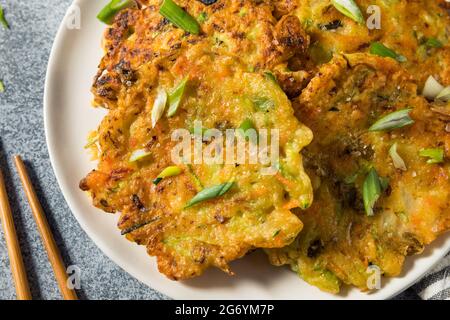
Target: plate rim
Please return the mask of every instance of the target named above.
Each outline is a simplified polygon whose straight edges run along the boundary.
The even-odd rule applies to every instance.
[[[169,292],[162,288],[155,288],[151,285],[138,274],[131,270],[127,270],[127,267],[120,255],[115,253],[103,240],[95,234],[85,219],[78,213],[70,192],[64,185],[62,177],[62,170],[56,159],[56,155],[57,151],[52,134],[53,130],[50,113],[53,108],[50,105],[50,98],[54,81],[59,51],[61,50],[66,31],[65,24],[68,17],[69,9],[73,6],[78,6],[81,8],[85,2],[90,0],[73,0],[69,6],[60,24],[52,45],[48,60],[45,78],[43,104],[43,114],[45,135],[45,139],[51,165],[59,187],[68,206],[72,214],[78,223],[91,240],[108,258],[125,272],[146,286],[169,297],[177,299],[187,299],[183,296],[179,296],[173,292]],[[436,255],[427,267],[423,267],[416,277],[411,281],[404,280],[404,283],[393,288],[389,291],[385,289],[386,293],[379,292],[376,299],[389,299],[397,295],[421,280],[444,257],[450,252],[450,244],[447,248],[435,248],[441,252]],[[445,237],[444,233],[438,237]],[[374,299],[367,295],[367,299]]]

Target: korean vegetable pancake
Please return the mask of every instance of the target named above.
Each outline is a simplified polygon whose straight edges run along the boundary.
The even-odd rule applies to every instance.
[[[425,0],[354,0],[364,16],[364,21],[359,23],[344,15],[335,8],[330,0],[276,0],[275,5],[275,13],[281,16],[285,14],[296,15],[301,21],[303,27],[310,37],[311,45],[308,50],[310,62],[309,68],[313,68],[331,59],[334,53],[368,52],[371,44],[378,41],[408,59],[403,64],[419,82],[419,86],[422,86],[429,74],[434,74],[446,82],[450,82],[450,49],[449,45],[450,27],[450,19],[448,14],[449,4],[442,0],[433,1]],[[374,5],[379,8],[380,23],[379,28],[369,29],[367,25],[372,26],[379,11],[374,11]],[[427,73],[422,71],[427,69]]]
[[[323,290],[338,293],[342,283],[353,285],[367,291],[368,266],[377,265],[385,276],[399,276],[406,256],[421,253],[425,245],[450,228],[450,167],[447,160],[450,152],[450,135],[446,128],[449,118],[435,111],[444,106],[430,103],[418,94],[417,85],[410,74],[403,69],[394,59],[359,53],[342,56],[338,55],[330,62],[321,66],[317,74],[294,104],[297,115],[314,132],[314,140],[303,152],[306,170],[312,181],[315,201],[307,211],[297,211],[305,226],[295,242],[282,249],[268,250],[271,262],[276,265],[287,264],[305,280]],[[379,180],[378,194],[368,212],[365,206],[363,191],[369,175],[375,173]],[[404,112],[412,109],[402,121],[390,115],[397,111]],[[430,149],[441,156],[435,157],[422,151]]]
[[[121,212],[118,226],[126,238],[146,247],[149,254],[157,257],[159,270],[168,277],[175,280],[198,276],[207,268],[213,266],[232,274],[228,263],[243,256],[250,250],[257,248],[277,248],[290,244],[302,228],[302,223],[292,209],[298,207],[307,208],[312,202],[312,185],[302,166],[301,149],[312,140],[312,132],[297,120],[289,100],[271,75],[263,73],[266,59],[273,56],[285,56],[290,46],[272,48],[276,22],[266,4],[253,1],[221,1],[208,7],[196,1],[180,1],[191,15],[196,16],[205,11],[208,18],[200,35],[188,34],[161,17],[155,4],[137,9],[127,9],[119,14],[111,28],[107,30],[105,44],[106,51],[93,87],[96,105],[108,107],[109,111],[98,128],[98,149],[99,165],[80,182],[80,188],[90,193],[94,205],[107,212]],[[270,164],[229,163],[223,164],[202,164],[174,163],[171,153],[179,142],[171,138],[176,129],[193,130],[196,120],[201,121],[202,129],[216,129],[220,132],[241,127],[279,130],[279,162]],[[175,89],[183,88],[178,107],[171,116],[163,109],[167,99],[171,107]],[[261,171],[271,166],[283,167],[283,174],[267,175]],[[258,41],[247,41],[245,35],[239,32],[252,33]],[[222,41],[236,50],[221,52]],[[238,7],[260,18],[247,18]],[[202,144],[205,149],[214,142],[205,140]],[[270,49],[263,47],[266,36],[272,40],[266,44]],[[217,41],[219,31],[223,30],[223,40]],[[230,151],[226,145],[222,150],[224,154]],[[161,175],[167,168],[170,174]]]
[[[273,6],[270,1],[246,0],[220,0],[210,5],[205,5],[199,1],[180,0],[176,2],[200,22],[201,31],[199,35],[194,35],[174,26],[159,13],[160,0],[139,1],[144,4],[141,8],[133,8],[121,11],[116,17],[112,27],[107,29],[103,43],[105,54],[100,64],[97,76],[92,89],[96,105],[112,108],[116,106],[121,94],[125,93],[134,82],[138,81],[136,73],[145,63],[152,62],[159,69],[168,69],[181,54],[192,45],[200,41],[214,54],[232,56],[239,59],[248,71],[262,71],[276,68],[280,82],[303,85],[307,77],[307,73],[303,71],[296,72],[288,71],[283,66],[294,55],[305,51],[309,44],[309,37],[304,31],[298,18],[290,14],[278,21],[272,16]]]

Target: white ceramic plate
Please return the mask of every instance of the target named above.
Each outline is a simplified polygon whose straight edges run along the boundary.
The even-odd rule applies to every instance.
[[[60,187],[74,215],[82,227],[101,250],[128,273],[149,286],[175,299],[358,299],[383,299],[391,297],[408,287],[423,276],[450,249],[450,237],[442,237],[418,257],[408,258],[404,273],[400,277],[393,279],[383,279],[382,289],[370,295],[351,289],[338,296],[329,295],[304,282],[286,268],[271,267],[263,253],[253,254],[231,265],[237,276],[230,277],[217,270],[211,270],[199,278],[184,282],[174,282],[167,279],[157,271],[155,259],[147,256],[144,248],[129,242],[121,236],[116,226],[117,216],[106,214],[93,207],[85,193],[80,191],[78,187],[79,180],[95,167],[84,147],[88,133],[97,127],[105,112],[91,107],[91,98],[90,87],[102,54],[100,43],[105,26],[96,19],[96,14],[108,1],[77,0],[73,3],[81,9],[81,28],[72,30],[66,27],[71,15],[67,14],[61,25],[55,40],[49,61],[45,87],[44,110],[46,137],[51,160]]]

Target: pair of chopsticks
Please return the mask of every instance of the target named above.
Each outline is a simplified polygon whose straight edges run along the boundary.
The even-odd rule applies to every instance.
[[[49,260],[51,264],[59,287],[64,299],[69,300],[77,300],[77,296],[74,290],[69,288],[67,285],[68,278],[64,264],[42,208],[33,187],[25,166],[20,156],[15,156],[14,159],[16,168],[19,175],[41,237],[43,241]],[[24,265],[18,240],[11,210],[9,203],[4,180],[3,175],[0,168],[0,219],[2,223],[10,261],[11,269],[16,289],[17,299],[22,300],[30,300],[32,299]]]

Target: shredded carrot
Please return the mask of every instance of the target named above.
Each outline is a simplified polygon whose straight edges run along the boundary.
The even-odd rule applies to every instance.
[[[283,184],[287,186],[289,188],[295,188],[295,184],[293,182],[288,179],[284,177],[278,172],[275,176],[277,180],[278,180]]]

